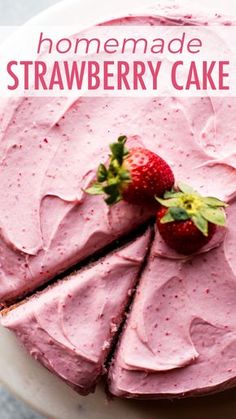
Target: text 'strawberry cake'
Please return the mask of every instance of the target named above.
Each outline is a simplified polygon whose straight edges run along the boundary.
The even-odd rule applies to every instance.
[[[2,323],[16,334],[31,355],[38,360],[51,371],[58,375],[81,394],[86,394],[93,390],[98,379],[104,371],[104,363],[111,346],[112,340],[117,331],[122,320],[125,308],[137,280],[140,269],[148,249],[150,237],[149,229],[144,235],[138,238],[132,243],[104,258],[92,266],[80,271],[22,303],[15,308],[10,309],[3,315]]]

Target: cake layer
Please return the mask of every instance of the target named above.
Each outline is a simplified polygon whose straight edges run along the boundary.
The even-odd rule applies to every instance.
[[[152,248],[150,258],[142,277],[129,318],[110,369],[109,380],[111,393],[118,396],[150,398],[177,397],[210,393],[234,386],[236,382],[236,263],[234,255],[236,244],[236,233],[235,222],[236,202],[233,202],[228,212],[229,229],[225,235],[223,231],[219,230],[216,238],[199,253],[191,257],[183,257],[168,249],[157,232]]]
[[[135,285],[149,245],[150,237],[150,229],[144,235],[138,238],[132,243],[104,258],[92,266],[73,274],[64,280],[49,288],[16,307],[5,312],[2,317],[2,324],[13,331],[26,348],[29,353],[51,371],[60,377],[81,394],[86,394],[94,390],[95,385],[99,377],[104,371],[104,363],[114,337],[124,316],[125,308]]]

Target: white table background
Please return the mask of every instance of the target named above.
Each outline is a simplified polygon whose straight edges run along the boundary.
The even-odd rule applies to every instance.
[[[23,23],[42,10],[58,2],[60,0],[0,0],[0,25],[19,25]]]

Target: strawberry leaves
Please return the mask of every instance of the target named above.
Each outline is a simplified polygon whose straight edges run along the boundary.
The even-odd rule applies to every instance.
[[[193,188],[188,185],[184,184],[186,183],[179,182],[178,185],[179,190],[184,193],[192,194],[196,194],[196,192]]]
[[[205,204],[209,206],[214,208],[215,207],[227,207],[227,204],[217,198],[213,197],[204,197],[203,199]]]
[[[100,164],[97,171],[97,178],[98,182],[102,182],[106,180],[107,180],[108,174],[108,172],[104,164]]]
[[[86,189],[86,192],[91,195],[101,195],[105,194],[105,201],[109,206],[118,202],[122,199],[121,190],[123,186],[131,181],[131,177],[129,171],[124,168],[123,165],[124,159],[128,156],[129,152],[125,145],[127,138],[126,136],[120,136],[117,141],[117,142],[110,144],[111,153],[108,168],[104,164],[100,164],[97,171],[96,180],[92,186]]]
[[[97,182],[95,182],[92,186],[86,189],[86,192],[91,195],[98,195],[103,194],[103,188],[101,184]]]
[[[187,212],[184,208],[176,207],[171,207],[169,210],[169,212],[173,219],[179,221],[184,221],[190,218],[190,217]]]
[[[121,166],[123,162],[124,157],[128,155],[129,153],[128,149],[125,146],[125,142],[127,141],[127,137],[125,136],[120,136],[117,141],[118,142],[110,144],[110,148],[112,155],[111,154],[112,160],[117,160],[118,164]]]
[[[221,209],[223,208],[216,208],[205,206],[204,205],[200,211],[201,215],[201,216],[205,218],[208,221],[220,226],[225,226],[226,222],[226,216],[224,210]]]
[[[165,216],[162,217],[161,222],[162,224],[174,221],[184,221],[190,218],[190,217],[185,209],[178,207],[170,207],[168,211],[166,212]]]
[[[207,237],[208,235],[208,223],[206,219],[199,213],[197,213],[191,218],[195,226],[201,231],[203,235]]]
[[[160,221],[163,224],[176,221],[184,221],[191,220],[193,223],[204,236],[208,237],[208,224],[211,223],[223,227],[226,225],[226,215],[224,209],[227,205],[226,203],[214,197],[203,197],[191,187],[182,183],[178,184],[178,190],[167,191],[164,195],[164,199],[155,197],[160,204],[168,209],[167,211]]]
[[[174,206],[178,207],[178,203],[179,203],[178,199],[176,198],[163,199],[156,197],[156,199],[158,202],[166,207],[174,207]]]

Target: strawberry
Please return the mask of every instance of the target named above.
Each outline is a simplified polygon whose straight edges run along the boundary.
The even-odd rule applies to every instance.
[[[161,236],[168,245],[176,251],[183,254],[188,255],[197,251],[211,240],[216,230],[216,225],[223,227],[226,225],[226,218],[224,209],[227,205],[218,199],[213,197],[204,197],[185,184],[179,184],[179,190],[175,191],[165,192],[164,199],[156,198],[161,205],[157,212],[157,226]]]
[[[110,144],[111,153],[108,166],[107,168],[104,164],[100,164],[97,171],[97,181],[91,187],[86,190],[87,193],[95,195],[102,194],[106,195],[105,201],[109,205],[116,203],[123,199],[129,203],[142,204],[146,202],[155,202],[154,196],[163,196],[164,192],[171,189],[174,184],[174,176],[170,167],[162,158],[149,150],[141,147],[135,147],[128,150],[125,145],[127,138],[126,136],[121,136],[116,143]]]

